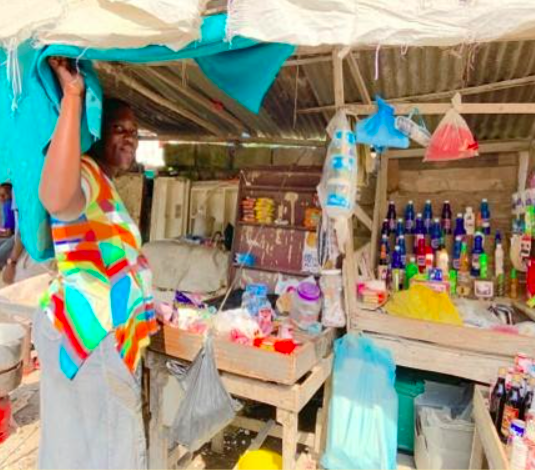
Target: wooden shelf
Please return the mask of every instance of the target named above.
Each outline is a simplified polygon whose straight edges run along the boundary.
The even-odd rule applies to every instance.
[[[317,192],[316,187],[311,188],[309,187],[289,186],[279,185],[281,186],[259,185],[244,185],[243,188],[244,191],[272,192],[282,192],[280,193],[292,192],[314,194]]]
[[[237,263],[233,263],[233,267],[237,269],[241,268],[254,271],[274,273],[279,273],[287,275],[298,276],[302,277],[315,276],[319,276],[319,274],[307,273],[302,271],[286,269],[280,269],[276,267],[248,266],[245,265],[243,266]]]
[[[291,230],[309,232],[316,232],[316,229],[304,227],[305,226],[288,225],[266,224],[254,222],[239,221],[237,225],[245,226],[260,227],[264,227],[272,229],[276,229]]]

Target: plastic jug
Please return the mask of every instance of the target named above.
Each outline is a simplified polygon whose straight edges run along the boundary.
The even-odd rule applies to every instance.
[[[318,322],[321,309],[321,291],[315,282],[303,281],[298,285],[297,289],[293,293],[290,317],[296,326],[306,331],[309,327]]]

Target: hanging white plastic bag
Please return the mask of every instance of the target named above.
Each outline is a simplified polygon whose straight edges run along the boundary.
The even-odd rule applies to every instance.
[[[203,347],[198,354],[189,368],[185,371],[178,369],[173,371],[185,391],[185,395],[178,410],[171,428],[171,438],[193,452],[197,450],[233,421],[240,406],[229,394],[224,387],[216,367],[211,336],[209,335],[205,340]]]
[[[426,126],[424,121],[417,108],[414,108],[408,116],[398,116],[395,121],[395,125],[396,129],[423,147],[427,147],[429,144],[431,139],[431,135]],[[419,119],[419,123],[415,122],[413,119],[416,115]]]

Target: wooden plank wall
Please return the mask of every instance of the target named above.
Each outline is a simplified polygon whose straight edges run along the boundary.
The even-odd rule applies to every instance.
[[[433,204],[434,216],[440,216],[444,200],[449,199],[454,216],[459,212],[464,212],[467,206],[471,206],[475,212],[479,209],[481,199],[487,198],[490,206],[492,232],[498,229],[504,234],[511,233],[511,196],[516,190],[517,186],[519,157],[517,153],[505,153],[501,154],[483,154],[473,159],[454,162],[436,163],[425,163],[420,159],[389,159],[388,178],[388,199],[395,200],[399,216],[409,199],[413,199],[417,212],[422,212],[425,200],[430,199]],[[382,208],[384,215],[387,208]]]

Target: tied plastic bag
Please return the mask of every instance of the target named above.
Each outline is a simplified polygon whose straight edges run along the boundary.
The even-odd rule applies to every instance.
[[[395,128],[423,147],[427,147],[431,139],[431,135],[426,126],[424,121],[417,108],[414,108],[408,116],[398,116],[395,121]],[[413,119],[413,117],[418,117],[419,123],[416,123]]]
[[[207,336],[203,346],[191,365],[185,372],[176,371],[175,375],[184,389],[185,394],[174,420],[171,430],[171,438],[187,448],[191,452],[198,450],[201,446],[212,439],[215,435],[232,422],[240,406],[228,393],[224,387],[217,370],[214,357],[212,340],[211,336]]]
[[[460,102],[460,98],[456,96],[453,101],[454,107],[449,111],[446,114],[439,124],[432,136],[426,151],[424,161],[427,162],[437,162],[470,158],[478,155],[478,144],[464,119],[455,108],[456,103]]]
[[[389,350],[377,347],[371,339],[362,335],[347,334],[335,342],[335,353],[333,377],[333,396],[330,404],[327,449],[322,461],[323,467],[330,470],[339,469],[396,469],[397,438],[398,398],[394,387],[396,367]]]
[[[409,138],[396,128],[395,123],[394,108],[391,106],[379,96],[376,96],[377,112],[366,119],[358,122],[356,128],[356,142],[372,146],[379,152],[389,147],[400,148],[405,149],[409,147]]]
[[[416,284],[411,286],[409,290],[396,293],[386,305],[386,310],[390,315],[453,325],[463,326],[463,322],[457,309],[447,294],[443,292],[439,293],[423,285]]]

